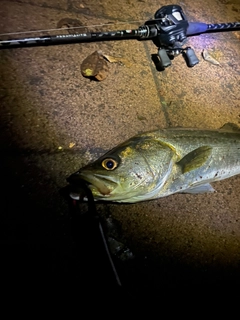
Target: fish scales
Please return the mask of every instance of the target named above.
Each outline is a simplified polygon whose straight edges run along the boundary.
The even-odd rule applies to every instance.
[[[215,191],[209,183],[225,179],[240,173],[240,130],[233,125],[228,125],[218,130],[208,130],[176,128],[164,129],[145,133],[137,135],[117,146],[92,163],[82,168],[74,174],[69,177],[68,182],[76,187],[80,180],[84,180],[88,183],[93,195],[96,200],[101,200],[131,203],[163,197],[179,192],[186,193],[197,193],[210,192]]]

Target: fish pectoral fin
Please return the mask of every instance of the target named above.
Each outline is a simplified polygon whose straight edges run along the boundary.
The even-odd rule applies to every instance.
[[[209,192],[213,192],[216,190],[210,185],[212,184],[206,183],[208,184],[204,184],[193,187],[191,187],[182,192],[183,193],[187,193],[196,194]]]
[[[207,160],[211,155],[212,151],[212,147],[206,146],[202,146],[192,151],[186,155],[178,162],[177,163],[182,169],[182,173],[185,173],[196,169],[202,166]]]

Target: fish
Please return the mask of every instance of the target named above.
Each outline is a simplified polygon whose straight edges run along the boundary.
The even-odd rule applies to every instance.
[[[88,164],[67,178],[68,183],[76,189],[83,181],[87,183],[96,201],[107,201],[125,203],[133,203],[155,199],[172,195],[178,193],[185,193],[196,194],[215,191],[210,183],[222,180],[240,174],[240,130],[236,125],[228,123],[221,128],[210,130],[186,128],[169,128],[152,131],[139,134],[118,145],[93,162]],[[77,199],[78,195],[72,191],[71,197]]]

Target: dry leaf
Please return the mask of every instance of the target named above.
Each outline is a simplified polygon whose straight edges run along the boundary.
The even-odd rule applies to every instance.
[[[74,142],[70,142],[69,144],[69,148],[73,148],[75,145],[75,143]]]
[[[107,76],[108,72],[108,68],[106,60],[103,57],[103,55],[101,51],[95,51],[85,59],[82,63],[81,68],[81,72],[84,77],[87,77],[94,78],[100,81],[105,79]]]
[[[57,24],[57,28],[69,28],[68,31],[69,34],[81,33],[85,32],[84,33],[88,32],[88,30],[80,20],[68,18],[62,18]]]
[[[111,63],[121,62],[121,58],[117,57],[115,57],[108,55],[103,54],[103,57],[108,61]]]
[[[117,63],[119,62],[125,64],[126,66],[130,66],[131,64],[127,59],[120,57],[116,57],[108,55],[103,54],[103,56],[108,62],[113,63]]]
[[[210,55],[206,49],[204,49],[202,53],[202,55],[204,59],[205,60],[211,63],[212,64],[220,66],[222,65],[215,59]]]

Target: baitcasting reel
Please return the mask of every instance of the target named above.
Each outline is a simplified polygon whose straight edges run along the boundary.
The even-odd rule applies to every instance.
[[[170,57],[174,58],[173,57],[183,53],[187,64],[190,67],[192,67],[198,63],[199,61],[192,48],[188,47],[182,49],[182,44],[186,43],[187,39],[189,24],[185,15],[183,12],[181,7],[177,5],[169,5],[161,8],[155,13],[154,20],[150,20],[145,23],[145,25],[151,25],[154,23],[157,30],[157,36],[153,40],[154,44],[159,48],[158,52],[159,60],[161,67],[164,68],[170,66],[171,62]]]

